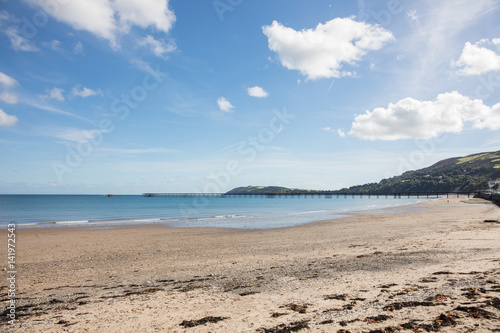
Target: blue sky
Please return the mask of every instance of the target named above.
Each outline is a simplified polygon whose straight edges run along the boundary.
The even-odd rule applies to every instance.
[[[218,0],[214,1],[118,0],[1,0],[0,11],[0,193],[76,193],[223,192],[237,186],[270,185],[316,189],[334,189],[375,181],[409,170],[428,166],[444,158],[500,149],[500,1],[489,0],[397,1],[302,1]]]

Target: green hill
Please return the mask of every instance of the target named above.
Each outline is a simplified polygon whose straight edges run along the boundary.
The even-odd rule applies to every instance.
[[[310,190],[292,189],[284,187],[274,186],[248,186],[246,187],[238,187],[233,189],[226,193],[227,195],[236,194],[240,195],[247,194],[263,195],[268,194],[297,194],[310,193],[315,192]]]
[[[336,193],[377,193],[420,192],[472,192],[488,188],[488,181],[500,179],[500,151],[469,155],[464,157],[459,157],[443,160],[429,167],[413,171],[406,172],[401,175],[386,179],[379,182],[345,188],[335,191],[322,191],[295,189],[290,189],[285,187],[269,186],[258,186],[238,187],[225,194],[293,194]]]
[[[483,189],[488,188],[488,181],[500,179],[500,151],[475,154],[463,157],[459,157],[443,160],[429,167],[413,171],[406,172],[401,175],[386,179],[384,179],[378,183],[374,183],[350,187],[339,190],[339,192],[372,193],[417,192],[471,192]]]

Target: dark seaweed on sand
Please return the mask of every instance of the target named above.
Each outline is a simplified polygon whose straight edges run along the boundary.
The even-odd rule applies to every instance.
[[[196,327],[194,326],[204,325],[208,323],[216,323],[223,320],[228,319],[227,317],[218,317],[209,316],[196,320],[185,320],[178,326],[184,326],[185,328],[190,327]]]
[[[300,321],[294,322],[287,324],[280,324],[272,328],[261,328],[257,329],[258,332],[265,333],[284,333],[295,332],[299,331],[303,329],[309,328],[308,324],[309,320],[304,320]]]

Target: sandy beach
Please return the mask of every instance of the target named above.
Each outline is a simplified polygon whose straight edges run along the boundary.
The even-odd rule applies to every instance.
[[[484,220],[500,220],[500,207],[487,203],[464,203],[467,197],[428,202],[412,207],[402,207],[382,213],[366,212],[347,218],[320,222],[292,228],[268,230],[252,230],[172,228],[157,225],[95,230],[75,228],[16,230],[17,291],[15,325],[8,324],[5,309],[9,301],[6,278],[1,283],[2,314],[1,331],[36,332],[381,332],[500,332],[500,224]],[[1,258],[7,258],[6,246],[1,246]],[[7,259],[2,260],[2,268],[5,277]],[[7,231],[2,229],[0,237],[7,240]]]

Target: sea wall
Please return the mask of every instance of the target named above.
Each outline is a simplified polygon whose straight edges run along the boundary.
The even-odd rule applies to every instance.
[[[483,199],[490,200],[496,204],[500,206],[500,193],[493,193],[490,191],[485,191],[483,192],[479,192],[475,197],[481,198]]]

